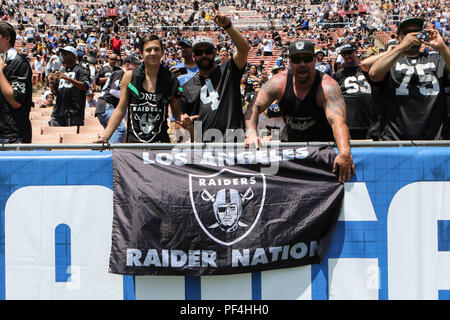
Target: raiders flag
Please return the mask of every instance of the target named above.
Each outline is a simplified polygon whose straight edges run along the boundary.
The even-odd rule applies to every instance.
[[[342,205],[344,189],[332,169],[336,153],[332,147],[311,147],[298,148],[279,148],[272,150],[175,150],[113,150],[114,187],[114,211],[110,265],[110,273],[141,275],[203,275],[240,273],[320,263],[326,251]]]

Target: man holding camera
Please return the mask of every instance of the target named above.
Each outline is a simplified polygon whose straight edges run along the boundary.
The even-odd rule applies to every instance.
[[[381,129],[380,140],[436,140],[441,139],[444,120],[447,116],[444,89],[449,79],[450,51],[439,33],[435,30],[423,30],[424,22],[421,18],[409,18],[401,22],[397,29],[397,34],[400,44],[384,54],[382,59],[377,59],[368,72],[371,84],[378,87],[383,94],[386,104],[382,117],[385,126]],[[421,51],[422,43],[430,46],[435,50],[429,52]]]

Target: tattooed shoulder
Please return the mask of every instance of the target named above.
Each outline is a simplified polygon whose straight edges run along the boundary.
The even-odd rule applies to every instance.
[[[321,86],[321,90],[319,90],[318,99],[321,104],[324,108],[327,113],[330,112],[337,115],[341,116],[345,118],[345,102],[343,98],[341,90],[337,82],[332,78],[326,75],[322,78]]]

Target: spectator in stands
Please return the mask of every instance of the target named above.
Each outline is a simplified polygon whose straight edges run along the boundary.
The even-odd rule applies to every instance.
[[[86,99],[86,93],[89,88],[90,83],[89,72],[77,63],[76,50],[73,46],[67,46],[58,50],[62,56],[62,62],[64,70],[49,75],[49,79],[52,93],[56,95],[56,105],[52,113],[49,123],[50,126],[80,126],[84,124],[84,114]]]
[[[195,60],[199,68],[199,72],[183,86],[184,91],[180,101],[182,111],[190,115],[197,115],[201,125],[201,134],[195,131],[195,137],[192,127],[190,132],[195,141],[209,141],[221,138],[225,141],[232,142],[240,134],[237,140],[244,140],[244,124],[240,86],[241,79],[247,62],[247,58],[250,48],[247,41],[237,29],[233,26],[230,18],[222,14],[212,6],[214,17],[214,22],[228,34],[236,47],[233,57],[226,62],[216,66],[214,60],[216,53],[214,42],[211,38],[203,37],[197,37],[193,42],[193,48]],[[219,130],[222,137],[218,137],[218,132],[212,133],[209,129]],[[241,132],[234,132],[241,128]]]
[[[379,111],[374,99],[372,90],[361,68],[361,63],[356,53],[356,48],[353,43],[347,42],[341,48],[341,54],[344,60],[343,68],[334,75],[334,79],[338,82],[342,92],[346,106],[346,120],[349,130],[351,139],[369,139],[378,140],[378,131],[377,133]]]
[[[114,71],[120,69],[120,68],[121,67],[117,66],[119,58],[118,58],[117,54],[113,53],[108,57],[108,62],[103,65],[99,70],[96,76],[95,80],[95,84],[100,87],[104,85],[106,82],[108,78],[112,73]]]
[[[86,107],[90,107],[90,108],[94,107],[94,109],[97,105],[97,99],[95,99],[94,95],[94,91],[90,89],[89,89],[86,94]]]
[[[0,21],[0,124],[0,143],[31,143],[31,123],[29,117],[30,110],[32,102],[32,71],[30,65],[25,57],[19,54],[14,47],[16,38],[16,33],[12,25],[5,21]]]
[[[258,33],[255,33],[252,42],[251,40],[252,44],[250,44],[254,47],[258,47],[259,45],[262,41],[262,40],[259,35]]]
[[[318,71],[328,74],[330,76],[334,75],[333,74],[331,65],[326,62],[323,61],[325,54],[323,50],[323,49],[318,48],[320,49],[317,49],[315,54],[316,60],[316,66],[315,66]]]
[[[121,55],[121,50],[123,43],[123,42],[120,38],[119,34],[117,33],[116,32],[114,36],[111,40],[110,46],[113,51],[116,55],[120,57]]]
[[[182,39],[179,43],[180,48],[181,46],[181,55],[183,60],[182,62],[177,64],[171,68],[172,73],[176,73],[181,70],[181,74],[189,74],[190,76],[189,78],[198,71],[198,67],[196,63],[193,58],[192,42],[191,40],[186,38],[187,39]]]
[[[51,108],[55,107],[55,97],[53,93],[49,90],[44,92],[43,97],[45,102],[39,107],[41,108]]]
[[[266,56],[272,56],[273,54],[273,41],[270,37],[269,34],[266,34],[262,43],[263,45],[263,55]]]
[[[227,49],[223,48],[221,49],[220,49],[219,53],[220,63],[223,63],[229,60],[230,56]]]
[[[179,108],[178,98],[181,94],[179,83],[175,76],[165,67],[160,63],[164,53],[163,42],[155,35],[144,36],[140,43],[140,51],[143,56],[144,63],[133,70],[129,70],[124,73],[121,81],[120,98],[118,103],[108,122],[107,126],[100,139],[94,141],[96,142],[107,143],[113,135],[127,113],[127,129],[126,142],[143,143],[170,142],[167,123],[169,104],[175,118],[181,126],[193,125],[191,119],[188,115],[182,115]]]
[[[130,70],[134,70],[139,65],[140,61],[133,55],[128,55],[123,61],[122,68],[112,72],[112,74],[108,77],[108,81],[103,88],[98,100],[95,113],[103,127],[106,128],[110,118],[119,102],[121,86],[121,81],[124,73]],[[126,133],[126,127],[121,121],[108,141],[110,143],[119,143],[124,140]]]
[[[47,78],[49,74],[52,73],[56,72],[60,70],[62,65],[59,59],[58,55],[55,54],[51,55],[45,69],[45,74]]]
[[[417,18],[409,18],[402,21],[399,25],[396,32],[398,36],[400,44],[384,53],[372,66],[369,71],[369,76],[374,86],[379,87],[387,106],[383,116],[386,122],[380,136],[380,140],[427,140],[440,139],[444,120],[446,113],[445,94],[444,89],[449,76],[450,51],[441,36],[436,30],[428,29],[429,39],[426,43],[432,47],[437,53],[424,53],[420,51],[422,45],[426,41],[418,37],[423,29],[424,20]]]
[[[254,93],[256,88],[259,88],[261,81],[260,77],[259,77],[257,69],[255,65],[251,65],[248,72],[244,75],[241,81],[241,85],[242,83],[245,87],[244,92],[245,99],[246,101],[250,101]]]
[[[32,66],[32,70],[36,71],[37,72],[43,72],[45,70],[44,65],[44,60],[43,60],[41,55],[37,54],[39,55],[36,55]]]
[[[334,170],[338,170],[339,180],[343,182],[350,178],[355,169],[350,149],[348,128],[345,121],[345,103],[338,84],[335,80],[326,74],[318,73],[315,68],[315,52],[313,43],[306,40],[299,40],[290,44],[289,51],[290,67],[287,72],[283,72],[273,77],[259,90],[256,98],[247,109],[245,115],[247,136],[245,141],[246,145],[255,145],[258,149],[261,142],[257,129],[259,114],[264,111],[276,100],[286,123],[281,136],[281,141],[332,141],[334,136],[339,152],[334,165]]]

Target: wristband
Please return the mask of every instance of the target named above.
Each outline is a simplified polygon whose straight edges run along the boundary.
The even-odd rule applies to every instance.
[[[230,21],[226,26],[222,27],[223,30],[227,30],[227,29],[231,28],[232,24],[232,23],[231,19]]]

